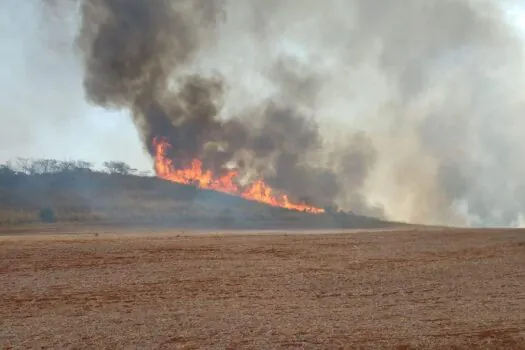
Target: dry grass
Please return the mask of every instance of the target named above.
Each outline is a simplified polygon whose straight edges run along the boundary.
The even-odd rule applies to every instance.
[[[7,208],[9,209],[0,208],[0,226],[14,226],[24,224],[40,222],[37,210],[33,210],[13,209]]]
[[[39,215],[40,210],[34,209],[6,209],[0,208],[0,228],[5,227],[14,227],[29,224],[41,224],[42,221]],[[59,208],[54,211],[57,221],[63,223],[94,223],[103,221],[108,215],[104,213],[95,213],[84,210],[80,210],[69,208]]]
[[[260,228],[327,228],[385,227],[391,224],[374,219],[334,212],[323,215],[313,215],[278,208],[213,191],[201,190],[193,186],[177,184],[156,178],[116,175],[94,172],[68,172],[36,175],[17,175],[7,181],[0,176],[0,229],[14,227],[22,225],[42,223],[39,213],[43,210],[53,211],[55,220],[63,224],[79,223],[88,225],[93,224],[120,224],[171,227],[250,229],[255,227]]]
[[[518,231],[413,230],[401,232],[361,232],[342,235],[232,235],[224,232],[201,236],[177,232],[148,235],[83,234],[79,235],[6,237],[0,239],[0,347],[27,348],[197,348],[368,348],[377,349],[442,348],[525,349],[525,233]]]

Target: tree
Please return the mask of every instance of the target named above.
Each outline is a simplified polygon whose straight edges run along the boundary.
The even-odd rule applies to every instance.
[[[79,160],[75,161],[63,161],[59,163],[59,172],[88,172],[92,171],[93,163],[85,161]]]
[[[32,172],[35,174],[46,174],[55,173],[59,171],[59,166],[60,162],[58,160],[52,159],[36,159],[38,160],[33,160],[31,166]]]
[[[117,161],[112,161],[108,162],[104,162],[103,165],[108,173],[112,174],[125,175],[129,175],[134,173],[138,170],[133,168],[132,168],[127,164],[123,162]]]
[[[16,171],[22,172],[28,175],[33,175],[37,173],[37,168],[35,164],[34,165],[34,160],[27,158],[17,158],[14,166]]]
[[[30,175],[52,174],[56,173],[67,172],[92,171],[93,163],[81,160],[72,160],[62,161],[54,159],[39,159],[21,158],[17,158],[15,164],[16,165],[9,165],[10,168],[16,172],[21,172]]]
[[[93,163],[85,161],[79,160],[80,161],[76,161],[76,171],[78,171],[91,172],[93,167]]]

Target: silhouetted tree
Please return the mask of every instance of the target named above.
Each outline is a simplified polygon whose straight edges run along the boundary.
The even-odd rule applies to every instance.
[[[62,161],[54,159],[45,159],[17,158],[14,166],[9,166],[12,170],[24,173],[28,175],[33,175],[50,174],[66,172],[91,171],[93,164],[89,162],[80,160],[72,160]]]
[[[28,175],[33,175],[37,174],[37,167],[33,159],[25,158],[17,158],[15,162],[15,163],[14,167],[16,171],[22,172]]]
[[[85,161],[79,160],[77,161],[76,162],[76,171],[82,171],[91,172],[93,167],[93,163]]]
[[[75,161],[65,161],[59,162],[59,172],[88,172],[92,171],[93,163],[85,161],[79,160]]]
[[[113,174],[125,175],[129,175],[134,173],[138,170],[133,168],[132,168],[127,164],[123,162],[117,161],[112,161],[108,162],[104,162],[103,165],[108,173]]]

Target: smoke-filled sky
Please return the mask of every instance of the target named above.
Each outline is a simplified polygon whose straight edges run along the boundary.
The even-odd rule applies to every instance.
[[[521,160],[525,150],[525,29],[525,9],[519,1],[463,0],[395,1],[366,0],[296,1],[224,1],[219,11],[213,13],[216,23],[213,43],[200,42],[181,70],[204,76],[219,74],[224,81],[223,107],[218,116],[224,120],[240,115],[277,94],[280,101],[294,101],[294,108],[304,108],[318,123],[323,146],[311,149],[323,154],[307,160],[331,170],[303,180],[310,187],[320,184],[318,191],[336,202],[343,209],[404,221],[466,225],[518,225],[525,212],[525,165]],[[0,47],[3,63],[0,67],[0,101],[2,127],[0,131],[0,162],[16,157],[79,158],[92,161],[123,160],[140,169],[151,169],[151,159],[143,144],[144,132],[136,128],[126,107],[136,102],[100,96],[85,91],[86,49],[78,46],[79,32],[83,19],[78,0],[3,0],[0,4]],[[275,176],[276,186],[294,186],[288,178],[297,178],[297,167],[282,166],[288,177]],[[274,113],[257,122],[268,123],[280,113]],[[337,176],[338,186],[333,185],[328,174]],[[301,140],[281,145],[297,146]],[[115,107],[114,111],[105,110],[101,105]],[[296,125],[289,123],[278,127],[284,128]]]

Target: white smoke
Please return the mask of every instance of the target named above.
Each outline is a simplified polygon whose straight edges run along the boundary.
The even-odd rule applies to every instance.
[[[512,225],[525,210],[525,166],[520,160],[525,151],[523,107],[525,103],[525,65],[523,39],[518,29],[510,24],[505,13],[496,1],[438,0],[425,2],[408,0],[398,3],[376,0],[330,1],[329,5],[315,1],[289,1],[225,3],[226,20],[220,28],[220,40],[198,60],[196,65],[220,71],[228,79],[230,97],[226,106],[235,110],[243,102],[266,98],[271,92],[271,71],[277,60],[284,60],[300,75],[316,79],[315,92],[309,102],[322,126],[327,142],[363,131],[372,139],[377,154],[373,168],[359,192],[365,197],[370,207],[382,206],[387,218],[422,223],[468,225]],[[345,209],[352,209],[351,203],[346,192],[339,201]]]

